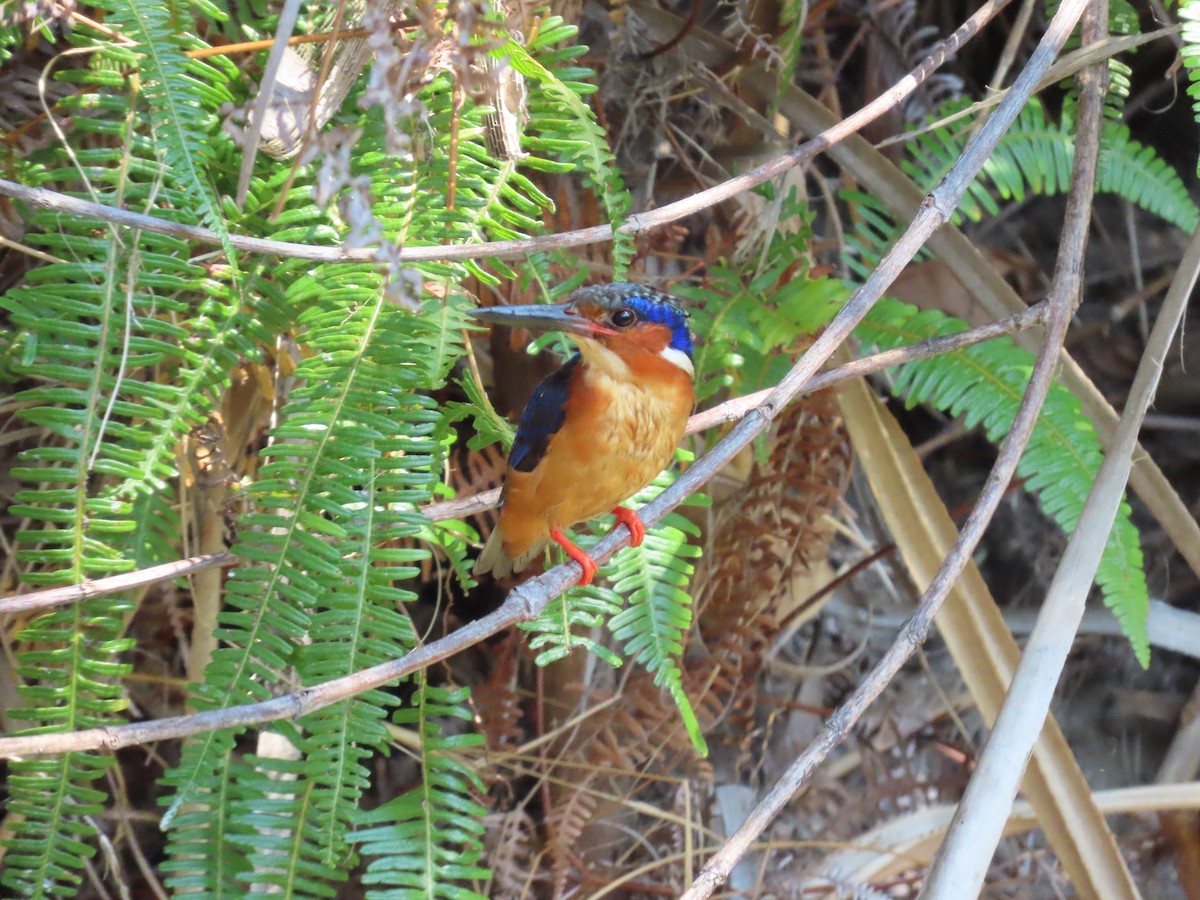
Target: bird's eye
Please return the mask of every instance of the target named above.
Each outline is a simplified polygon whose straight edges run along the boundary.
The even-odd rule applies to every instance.
[[[610,319],[613,325],[622,328],[629,327],[637,321],[637,314],[630,308],[624,307],[613,312]]]

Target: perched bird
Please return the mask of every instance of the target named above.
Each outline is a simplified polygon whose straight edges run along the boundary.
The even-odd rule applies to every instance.
[[[522,414],[505,473],[499,520],[473,570],[501,576],[520,571],[552,540],[583,568],[582,586],[590,583],[597,570],[596,563],[564,534],[566,528],[610,511],[630,528],[633,546],[640,545],[646,530],[638,514],[619,504],[651,481],[670,461],[694,406],[694,372],[687,316],[668,293],[628,282],[578,288],[565,304],[499,307],[474,312],[481,321],[545,331],[558,330],[572,337],[580,351],[538,385]]]

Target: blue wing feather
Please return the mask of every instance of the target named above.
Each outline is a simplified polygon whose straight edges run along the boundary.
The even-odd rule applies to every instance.
[[[523,412],[510,453],[508,463],[513,470],[524,472],[533,471],[544,457],[551,438],[562,426],[566,416],[566,409],[571,380],[580,365],[581,357],[577,354],[560,368],[548,376],[537,386]]]

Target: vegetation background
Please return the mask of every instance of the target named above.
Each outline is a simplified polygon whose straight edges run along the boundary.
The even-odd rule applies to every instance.
[[[472,581],[469,565],[492,524],[484,493],[498,484],[514,414],[569,348],[561,338],[482,332],[468,317],[474,306],[559,300],[583,282],[643,279],[671,290],[692,310],[700,410],[774,386],[869,273],[1026,63],[1053,9],[1015,1],[918,90],[834,151],[656,227],[576,244],[553,237],[662,209],[789,152],[799,141],[885,91],[975,10],[967,4],[886,0],[554,3],[112,1],[7,3],[0,15],[0,123],[7,151],[0,189],[0,495],[0,739],[146,722],[151,731],[44,755],[3,753],[0,882],[11,896],[677,896],[888,649],[945,551],[945,525],[971,509],[1028,383],[1039,333],[1018,332],[806,395],[588,587],[553,595],[537,617],[479,640],[462,630],[500,609],[513,584]],[[1196,223],[1198,118],[1186,94],[1198,44],[1194,6],[1110,0],[1106,37],[1069,51],[984,164],[942,239],[978,249],[974,284],[961,263],[933,253],[911,264],[855,331],[839,362],[966,331],[1043,299],[1054,271],[1083,106],[1072,77],[1086,62],[1109,61],[1086,277],[1063,364],[1009,494],[930,640],[732,872],[728,889],[743,896],[914,896],[960,798],[1018,652],[1100,466],[1105,402],[1120,410]],[[1175,340],[1138,454],[1134,488],[1107,543],[1094,595],[1011,828],[990,865],[985,897],[1200,896],[1197,774],[1200,770],[1200,541],[1191,542],[1200,495],[1200,365],[1192,342]],[[458,653],[299,715],[230,723],[238,707],[329,683],[444,639]],[[727,430],[699,429],[638,503],[658,497]],[[505,252],[427,250],[543,236]],[[155,722],[189,722],[169,739],[153,739]],[[58,587],[41,609],[19,603]],[[1102,862],[1128,880],[1103,884]]]

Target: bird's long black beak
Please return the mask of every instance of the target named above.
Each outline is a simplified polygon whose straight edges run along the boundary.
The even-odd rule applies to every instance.
[[[537,331],[558,331],[592,337],[602,334],[612,334],[612,330],[575,312],[570,304],[552,305],[529,305],[492,307],[473,311],[471,315],[478,320],[513,328],[519,327]]]

